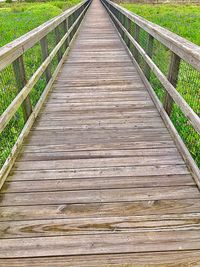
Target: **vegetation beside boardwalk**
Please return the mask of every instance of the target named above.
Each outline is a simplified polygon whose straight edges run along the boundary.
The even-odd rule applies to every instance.
[[[168,29],[169,30],[181,36],[198,45],[200,45],[200,6],[190,5],[173,5],[167,4],[157,5],[143,4],[121,3],[122,6],[131,11],[141,16],[150,21]],[[182,61],[180,67],[177,88],[178,91],[188,103],[196,113],[200,116],[200,73],[193,68],[186,62]],[[187,118],[183,115],[179,108],[175,104],[171,117],[172,121],[199,166],[200,166],[200,137],[188,122]],[[168,71],[170,54],[168,49],[158,42],[154,42],[153,60],[164,74],[167,76]],[[150,81],[161,101],[163,101],[165,90],[156,77],[153,74]],[[144,41],[143,49],[146,45],[146,36],[140,36]]]
[[[200,45],[200,6],[194,5],[176,5],[164,4],[160,5],[140,4],[133,4],[124,3],[120,4],[127,9],[143,17],[148,20],[166,28],[175,33],[181,36],[198,45]]]
[[[81,0],[69,0],[65,1],[59,1],[37,2],[24,2],[16,3],[14,2],[9,4],[7,3],[0,3],[0,47],[8,43],[24,34],[45,22],[58,15],[67,9],[74,5],[78,4]]]

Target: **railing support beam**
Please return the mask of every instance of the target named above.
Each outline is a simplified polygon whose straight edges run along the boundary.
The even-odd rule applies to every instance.
[[[134,34],[134,38],[137,43],[139,43],[140,29],[140,28],[136,23],[135,25]],[[134,47],[133,51],[133,55],[136,60],[137,62],[139,58],[139,53],[136,47]]]
[[[46,36],[44,37],[40,40],[41,49],[42,53],[42,57],[43,61],[48,57],[48,47],[47,38]],[[47,83],[50,80],[52,75],[51,74],[51,69],[50,64],[49,64],[46,69],[45,71],[46,81]]]
[[[64,20],[63,24],[64,32],[67,33],[69,29],[69,27],[68,18],[65,20]],[[65,46],[64,44],[65,49],[67,49],[69,45],[69,37],[68,37],[65,42]]]
[[[24,65],[23,56],[21,56],[15,60],[12,65],[13,65],[13,67],[16,83],[18,91],[19,92],[23,89],[27,82],[26,77],[25,69]],[[23,102],[21,106],[22,108],[24,121],[26,122],[27,121],[29,117],[32,112],[32,108],[31,101],[29,95],[28,95]]]
[[[153,52],[153,48],[154,38],[153,36],[149,34],[148,38],[146,51],[149,57],[152,58]],[[147,79],[149,80],[150,78],[150,72],[151,70],[148,64],[145,61],[144,72],[144,73]]]
[[[57,45],[60,41],[61,37],[60,38],[60,33],[59,26],[55,28],[55,31],[56,43]],[[61,49],[59,49],[59,52],[58,50],[57,54],[58,61],[59,63],[62,57]]]
[[[169,68],[168,73],[168,77],[167,77],[170,83],[176,88],[178,80],[178,76],[180,65],[180,60],[181,60],[179,56],[172,52],[171,51],[171,56]],[[172,113],[173,104],[174,102],[172,98],[166,90],[166,93],[164,99],[163,105],[165,110],[170,117],[171,111]]]

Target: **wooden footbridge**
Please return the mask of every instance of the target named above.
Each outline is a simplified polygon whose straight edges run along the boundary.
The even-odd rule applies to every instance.
[[[24,126],[1,171],[0,218],[0,266],[14,267],[19,266],[71,266],[200,266],[200,193],[198,188],[200,183],[199,170],[171,121],[170,113],[175,105],[179,107],[196,133],[200,132],[199,117],[179,93],[175,89],[178,79],[180,62],[183,61],[196,70],[200,70],[200,48],[158,26],[146,21],[109,1],[87,0],[4,47],[0,51],[0,70],[4,70],[8,65],[13,64],[13,75],[17,82],[18,94],[1,115],[0,128],[2,132],[7,131],[11,120],[21,106],[23,112]],[[153,40],[162,43],[171,54],[168,76],[164,75],[152,60]],[[40,44],[43,57],[42,63],[29,80],[26,76],[26,63],[23,55],[36,44]],[[35,106],[31,106],[31,91],[42,75],[46,78],[45,87]],[[150,73],[155,75],[166,91],[163,106],[150,83]],[[146,49],[139,43],[141,31],[145,31],[148,37]],[[48,48],[49,42],[48,35],[53,33],[57,41],[50,53]],[[134,25],[134,34],[130,33]],[[57,65],[52,63],[55,58]]]

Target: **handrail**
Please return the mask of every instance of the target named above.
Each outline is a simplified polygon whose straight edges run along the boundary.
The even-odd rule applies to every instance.
[[[182,111],[185,115],[190,121],[197,132],[200,134],[200,118],[193,110],[180,94],[177,91],[173,85],[169,82],[165,76],[156,65],[141,46],[135,40],[125,28],[115,16],[115,19],[120,27],[128,37],[143,57],[151,69],[163,85],[176,104],[180,107]],[[110,15],[114,16],[112,13]]]
[[[82,11],[82,12],[74,23],[68,31],[63,37],[60,41],[55,47],[50,54],[44,61],[30,79],[24,87],[19,93],[0,117],[0,133],[3,131],[13,116],[26,98],[32,89],[33,87],[39,79],[46,69],[51,62],[58,51],[64,43],[66,39],[67,39],[77,23],[80,19],[84,11]]]
[[[159,41],[176,54],[195,68],[199,70],[200,70],[200,47],[176,34],[160,26],[145,19],[140,16],[135,14],[120,6],[115,3],[111,2],[110,0],[106,0],[107,3],[114,7],[132,21],[142,28],[156,39]]]
[[[148,90],[165,123],[174,139],[187,165],[190,169],[197,184],[200,190],[200,171],[182,138],[177,131],[181,130],[176,128],[176,124],[172,123],[171,116],[172,112],[178,112],[174,108],[173,102],[179,108],[189,123],[193,130],[199,137],[194,137],[200,140],[200,118],[197,112],[199,112],[198,107],[196,113],[182,95],[176,89],[179,80],[180,74],[181,63],[186,64],[191,68],[193,68],[194,75],[198,78],[200,74],[200,47],[169,31],[155,24],[150,22],[118,5],[108,0],[101,0],[107,10],[117,29],[122,40],[127,48],[130,55],[139,71],[140,75]],[[164,74],[154,60],[156,53],[155,46],[158,42],[168,49],[165,51],[170,51],[171,55],[168,67],[168,75]],[[153,74],[160,83],[165,91],[165,95],[162,101],[160,100],[156,92],[157,89],[155,84],[152,84],[151,74]],[[146,33],[147,37],[142,44],[141,33],[142,34],[141,30]],[[193,85],[198,87],[198,83]],[[158,41],[155,43],[154,39]],[[187,73],[183,75],[189,75]]]
[[[55,17],[32,30],[22,36],[11,42],[0,48],[0,71],[10,64],[21,55],[25,53],[26,51],[32,47],[45,36],[54,29],[60,24],[68,17],[86,3],[89,1],[87,0],[86,0],[82,2],[73,7],[72,7],[64,12],[62,14]]]

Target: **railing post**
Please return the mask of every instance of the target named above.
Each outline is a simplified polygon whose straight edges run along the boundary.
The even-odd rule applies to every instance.
[[[58,25],[55,29],[55,32],[56,44],[58,44],[61,38],[60,37],[60,32],[58,27],[59,27]],[[59,63],[62,58],[62,54],[60,48],[57,53],[57,54],[58,61]]]
[[[22,55],[19,57],[12,63],[15,77],[17,88],[19,93],[21,91],[26,84],[27,82],[26,77],[24,64],[23,60],[23,56]],[[21,106],[22,107],[23,117],[25,122],[27,121],[29,117],[32,112],[32,108],[31,101],[29,96],[27,96],[25,100],[23,102]]]
[[[73,24],[73,14],[71,14],[69,18],[69,21],[70,29]],[[69,39],[71,42],[71,38],[72,39],[74,34],[74,30],[72,30],[70,34],[70,39]]]
[[[135,24],[134,35],[134,39],[139,43],[140,28],[137,24]],[[137,62],[138,60],[139,54],[136,47],[134,47],[133,53],[134,57],[136,60]]]
[[[127,19],[127,29],[130,34],[131,34],[131,21],[128,17]],[[127,37],[128,38],[127,45],[130,50],[131,43],[129,38]]]
[[[67,33],[69,29],[68,22],[68,16],[63,22],[63,26],[65,34]],[[69,45],[69,38],[68,36],[65,42],[65,49],[67,49]]]
[[[128,20],[129,20],[124,14],[124,26],[127,31],[128,29]],[[127,35],[126,34],[125,32],[124,40],[127,46],[128,46],[128,41],[129,39]]]
[[[126,27],[126,19],[124,14],[120,14],[122,15],[122,24],[124,27],[125,29]],[[124,31],[122,29],[122,36],[124,37],[122,37],[125,42],[126,42],[126,35]]]
[[[172,52],[171,51],[171,56],[169,68],[168,73],[168,79],[171,84],[176,88],[176,87],[178,80],[178,75],[180,67],[180,60],[181,60],[179,56]],[[167,91],[164,98],[164,102],[163,104],[164,108],[166,111],[168,115],[170,115],[172,110],[174,100],[173,102],[173,100],[170,95],[169,95]]]
[[[45,37],[47,36],[43,37],[40,41],[42,56],[43,62],[48,56],[48,46],[47,37]],[[47,84],[48,82],[51,78],[51,69],[50,64],[49,64],[46,69],[45,72],[46,80]]]
[[[146,50],[147,54],[150,58],[152,58],[153,50],[153,46],[154,38],[153,36],[149,34],[148,37],[147,46]],[[150,76],[150,69],[149,65],[145,62],[144,71],[144,73],[147,79],[149,80]]]
[[[71,26],[75,25],[74,24],[75,18],[75,14],[73,12],[71,16],[72,20]],[[75,33],[75,26],[72,31],[72,39]]]

